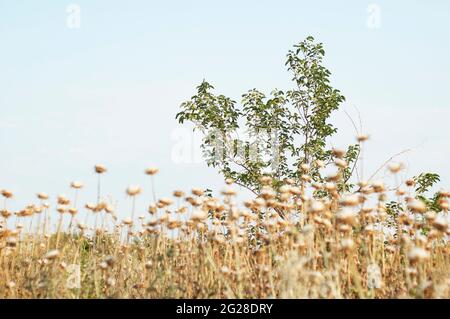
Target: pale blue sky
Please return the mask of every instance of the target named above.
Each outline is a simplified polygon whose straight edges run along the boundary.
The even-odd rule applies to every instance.
[[[0,188],[12,189],[16,194],[14,209],[32,200],[37,191],[71,194],[68,185],[73,180],[82,180],[87,184],[82,201],[95,201],[95,179],[91,166],[103,162],[110,170],[105,177],[105,191],[120,201],[121,211],[128,208],[124,190],[130,183],[145,186],[139,207],[143,208],[149,195],[148,181],[142,173],[145,166],[156,165],[162,170],[157,179],[158,194],[170,194],[172,189],[194,186],[220,189],[222,183],[218,175],[201,163],[179,165],[171,161],[171,151],[175,143],[170,134],[178,127],[174,117],[181,102],[193,95],[196,87],[204,77],[221,93],[239,100],[241,94],[254,87],[267,92],[274,88],[290,88],[290,76],[284,68],[285,54],[289,48],[309,35],[324,43],[327,54],[325,62],[333,75],[333,84],[348,98],[344,108],[356,118],[355,106],[360,111],[366,133],[372,134],[366,153],[366,172],[372,172],[390,156],[407,148],[413,150],[400,158],[407,163],[407,175],[413,175],[423,170],[439,172],[445,181],[440,186],[448,186],[450,178],[449,159],[450,75],[450,1],[423,1],[276,1],[112,1],[0,0]],[[354,132],[343,112],[337,112],[333,120],[341,131],[332,144],[342,146],[353,142]],[[71,29],[66,26],[66,7],[73,2],[81,7],[81,29]],[[367,28],[367,6],[375,2],[381,9],[380,29]]]

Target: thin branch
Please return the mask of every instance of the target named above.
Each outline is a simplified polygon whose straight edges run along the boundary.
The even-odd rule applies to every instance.
[[[368,180],[369,183],[379,172],[383,168],[391,161],[396,157],[408,152],[412,150],[409,149],[407,149],[392,156],[381,165]]]

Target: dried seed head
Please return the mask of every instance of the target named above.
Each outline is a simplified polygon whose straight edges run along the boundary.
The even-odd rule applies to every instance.
[[[346,168],[348,165],[348,163],[344,160],[340,158],[338,158],[334,160],[334,164],[338,167],[342,169]]]
[[[336,219],[338,223],[340,223],[350,225],[355,225],[357,221],[357,214],[351,210],[347,208],[345,208],[341,210],[336,214]]]
[[[81,189],[84,186],[82,182],[76,181],[75,181],[71,183],[71,188],[77,189]]]
[[[183,191],[179,190],[177,190],[173,192],[173,196],[179,198],[183,197],[185,195]]]
[[[199,188],[192,188],[192,190],[191,191],[193,195],[199,196],[203,196],[204,194],[204,190],[203,190]]]
[[[356,137],[356,138],[358,142],[364,142],[368,140],[369,139],[369,135],[365,134],[361,134]]]
[[[226,184],[229,185],[233,184],[235,181],[231,178],[227,178],[225,181]]]
[[[287,178],[284,180],[287,185],[291,185],[291,186],[295,184],[295,180],[291,178]]]
[[[341,240],[340,245],[340,249],[345,251],[349,251],[353,250],[353,249],[355,245],[354,241],[350,238],[345,238]]]
[[[329,191],[333,191],[337,189],[337,188],[336,184],[331,182],[327,182],[325,185],[325,189]]]
[[[116,258],[112,256],[107,256],[104,260],[105,263],[110,267],[114,267],[114,266],[116,262]]]
[[[48,260],[52,260],[56,259],[59,255],[60,254],[59,250],[55,249],[50,251],[45,254],[44,258]]]
[[[438,202],[440,207],[443,211],[448,211],[449,209],[449,201],[445,198],[440,198]]]
[[[316,159],[315,164],[318,168],[324,168],[325,166],[325,162],[321,160],[317,160]]]
[[[346,155],[346,151],[345,150],[333,148],[332,150],[332,154],[336,157],[338,158],[342,158]]]
[[[229,187],[224,188],[221,193],[226,196],[236,196],[237,194],[236,189],[235,191],[232,187],[228,186]]]
[[[16,284],[14,281],[10,281],[6,283],[6,287],[11,290],[15,288]]]
[[[427,220],[431,222],[435,220],[436,216],[436,213],[432,211],[429,211],[425,213],[424,216],[426,219]]]
[[[444,217],[440,216],[434,220],[433,224],[432,224],[434,228],[435,228],[439,231],[444,232],[446,232],[448,228],[448,223],[446,219]]]
[[[390,163],[388,167],[391,173],[395,174],[399,172],[403,169],[403,164],[401,163]]]
[[[272,199],[276,197],[276,192],[269,186],[263,186],[261,190],[261,197],[266,200]]]
[[[409,210],[415,213],[425,213],[427,209],[427,207],[425,203],[423,201],[419,200],[413,200],[409,202],[407,206]]]
[[[192,221],[196,222],[200,222],[204,220],[208,217],[207,212],[201,209],[196,209],[192,212],[191,219]]]
[[[56,210],[57,210],[58,213],[62,214],[66,213],[68,209],[67,206],[61,205],[59,205]]]
[[[171,206],[169,205],[173,204],[173,200],[172,200],[169,198],[160,198],[158,202],[165,207],[166,206]]]
[[[340,200],[340,204],[343,206],[356,206],[360,204],[360,196],[356,194],[352,194],[350,195],[345,196]]]
[[[138,195],[142,192],[142,188],[141,190],[140,186],[134,185],[136,186],[132,186],[128,187],[126,191],[127,195],[133,197]]]
[[[109,287],[114,287],[116,283],[116,282],[115,278],[111,277],[108,277],[106,281],[106,285]]]
[[[310,165],[306,163],[302,163],[300,166],[301,170],[305,172],[309,171],[310,169]]]
[[[129,226],[133,224],[133,221],[129,218],[127,218],[123,220],[123,224]]]
[[[11,191],[7,190],[1,190],[1,195],[6,198],[8,199],[13,197],[13,193]]]
[[[430,255],[426,250],[420,247],[413,247],[408,253],[408,258],[411,263],[418,263],[426,260],[429,259]]]
[[[111,205],[107,204],[104,208],[105,212],[109,213],[113,213],[114,211],[114,209]]]
[[[269,176],[263,176],[259,178],[260,183],[263,185],[268,185],[272,183],[272,178]]]
[[[151,204],[148,209],[148,212],[153,215],[154,214],[156,214],[158,209],[158,208],[155,204]]]
[[[409,187],[411,187],[415,185],[415,181],[413,179],[410,179],[406,180],[405,184]]]
[[[104,165],[98,164],[94,167],[96,173],[98,174],[102,174],[106,172],[107,171],[106,167],[102,166]]]
[[[92,203],[86,203],[85,206],[86,209],[93,211],[96,209],[96,205]]]
[[[44,193],[40,192],[42,193],[38,193],[36,196],[39,198],[37,199],[44,200],[48,200],[49,197],[48,194]]]
[[[152,176],[153,175],[157,174],[159,171],[159,169],[155,167],[150,167],[145,170],[145,174]]]
[[[60,205],[66,205],[70,204],[70,200],[63,194],[59,195],[58,195],[57,199],[57,203]]]
[[[10,217],[12,214],[11,212],[5,209],[1,210],[0,211],[0,215],[1,213],[2,217],[6,219]]]
[[[381,181],[374,181],[371,186],[372,186],[373,190],[378,193],[380,193],[384,191],[385,190],[385,186],[383,182]]]
[[[318,213],[322,212],[325,208],[325,206],[323,202],[321,201],[317,201],[315,200],[310,203],[310,211],[314,213]]]

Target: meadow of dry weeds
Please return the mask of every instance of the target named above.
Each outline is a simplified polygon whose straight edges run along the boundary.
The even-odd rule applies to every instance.
[[[239,204],[236,198],[236,185],[229,179],[219,199],[208,196],[200,189],[194,188],[187,194],[175,190],[173,197],[156,199],[149,207],[147,215],[135,218],[134,200],[142,191],[138,186],[129,187],[126,192],[134,201],[129,218],[119,221],[113,207],[100,196],[101,176],[107,173],[105,166],[97,165],[94,170],[98,175],[98,201],[94,204],[79,205],[76,194],[83,189],[83,183],[75,182],[70,186],[76,191],[73,200],[59,195],[54,204],[47,194],[39,193],[36,202],[15,213],[8,210],[8,202],[14,200],[12,192],[3,189],[4,207],[0,212],[3,217],[0,233],[0,298],[450,298],[450,289],[448,205],[449,192],[441,191],[440,213],[428,211],[424,203],[414,198],[414,181],[408,180],[399,188],[390,191],[383,182],[360,182],[358,192],[341,194],[337,189],[345,161],[336,160],[337,173],[329,176],[326,183],[311,183],[307,165],[302,166],[303,173],[301,181],[286,180],[282,187],[275,189],[269,176],[261,176],[262,189],[258,197]],[[403,208],[403,214],[389,214],[385,201],[394,196]],[[319,198],[312,197],[312,190],[326,190],[327,196]],[[391,164],[388,169],[395,175],[402,168],[399,164]],[[151,178],[159,172],[155,167],[144,171]],[[70,224],[62,224],[63,215],[70,216]],[[86,224],[91,215],[93,223]]]

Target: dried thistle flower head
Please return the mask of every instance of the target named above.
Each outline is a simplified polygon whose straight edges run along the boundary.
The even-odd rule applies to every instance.
[[[276,192],[269,186],[263,186],[260,193],[261,197],[266,200],[272,199],[276,197]]]
[[[388,167],[391,173],[395,174],[399,172],[403,169],[403,164],[401,163],[390,163]]]
[[[410,179],[406,180],[405,184],[409,187],[411,187],[415,185],[415,183],[414,179]]]
[[[318,213],[323,211],[325,208],[325,206],[323,202],[321,201],[315,200],[310,203],[310,211],[314,213]]]
[[[111,205],[107,204],[104,208],[105,212],[109,213],[113,213],[114,211],[114,209]]]
[[[96,164],[94,168],[96,173],[98,174],[102,174],[106,172],[107,171],[106,167],[100,164]]]
[[[324,168],[325,166],[325,162],[322,160],[317,160],[316,159],[315,164],[318,168]]]
[[[200,222],[204,220],[208,217],[207,212],[201,209],[196,209],[192,212],[191,219],[192,221],[196,222]]]
[[[56,259],[59,255],[60,254],[59,250],[55,249],[50,251],[45,254],[44,258],[48,260],[52,260]]]
[[[161,198],[160,200],[159,198],[159,203],[163,205],[164,207],[167,206],[171,206],[169,205],[173,204],[173,200],[172,200],[169,198]]]
[[[310,165],[306,163],[302,163],[300,166],[301,170],[305,172],[309,171],[310,169]]]
[[[6,287],[11,290],[15,288],[16,287],[16,283],[13,281],[9,281],[6,283]]]
[[[350,251],[354,249],[355,245],[353,239],[349,238],[345,238],[341,240],[340,245],[340,249],[346,251]]]
[[[229,185],[233,184],[235,182],[234,179],[231,178],[227,178],[225,181],[226,184]]]
[[[272,183],[272,178],[269,176],[261,176],[259,179],[260,183],[263,185],[268,185]]]
[[[407,206],[409,210],[415,213],[425,213],[427,209],[427,208],[426,204],[423,201],[414,199],[415,200],[410,201]]]
[[[342,169],[346,168],[348,165],[348,163],[344,160],[340,158],[338,158],[334,160],[334,164],[338,167]]]
[[[123,220],[123,224],[129,226],[130,226],[134,223],[133,222],[130,218],[127,218]]]
[[[345,195],[340,201],[340,204],[343,206],[356,206],[360,204],[360,196],[356,194]]]
[[[406,194],[406,191],[402,188],[398,188],[396,191],[396,195],[398,196],[402,196]]]
[[[345,150],[333,148],[332,150],[332,154],[336,157],[338,158],[342,158],[346,155],[346,151]]]
[[[440,207],[443,211],[448,211],[449,209],[450,204],[449,203],[448,199],[444,198],[440,198],[438,202],[438,203]]]
[[[153,215],[154,214],[156,214],[158,209],[158,208],[155,204],[151,204],[148,209],[148,212]]]
[[[38,193],[36,196],[39,198],[37,199],[43,200],[47,200],[49,199],[49,195],[45,193],[41,192],[42,193]]]
[[[413,247],[408,253],[408,258],[411,263],[418,263],[426,260],[429,259],[430,255],[429,252],[424,249],[420,247]]]
[[[92,203],[86,203],[85,206],[86,209],[93,211],[96,209],[96,205]]]
[[[0,210],[0,213],[2,217],[6,219],[10,217],[12,214],[11,212],[5,209],[1,209],[3,210]]]
[[[192,188],[192,190],[191,191],[193,195],[199,196],[203,196],[204,194],[204,190],[203,190],[199,188]]]
[[[142,188],[141,190],[140,186],[134,185],[136,186],[132,186],[128,187],[126,191],[127,195],[133,197],[138,195],[142,192]]]
[[[359,136],[358,134],[356,138],[358,142],[364,142],[368,140],[370,136],[366,134],[360,134]]]
[[[291,186],[295,184],[295,180],[291,178],[287,178],[283,181],[288,185],[292,185]]]
[[[81,189],[84,186],[82,182],[76,181],[75,181],[71,183],[71,188],[77,189]]]
[[[57,199],[57,203],[60,205],[66,205],[70,204],[70,200],[63,194],[59,195],[58,195]]]
[[[57,208],[57,212],[61,214],[62,214],[66,213],[68,209],[67,206],[63,205],[59,205]]]
[[[432,224],[434,228],[435,228],[439,231],[444,232],[446,232],[448,228],[448,223],[446,219],[442,216],[440,216],[435,219],[434,218],[433,224]]]
[[[226,196],[235,196],[237,194],[236,189],[235,191],[232,187],[228,186],[229,187],[224,188],[221,193]]]
[[[336,219],[338,223],[340,223],[350,225],[355,225],[357,222],[357,214],[353,211],[347,208],[345,208],[341,210],[336,214]]]
[[[375,181],[374,181],[371,186],[372,186],[373,190],[378,193],[380,193],[384,191],[385,190],[385,186],[383,182],[379,180]]]
[[[1,189],[1,195],[6,198],[8,199],[13,197],[13,193],[11,191],[3,189],[2,191]]]
[[[145,170],[145,174],[152,176],[153,175],[157,174],[159,171],[159,169],[155,167],[150,167]]]
[[[173,192],[173,196],[179,198],[183,197],[185,194],[184,192],[180,190],[177,190]]]
[[[105,263],[110,267],[114,267],[114,266],[116,262],[116,258],[112,256],[107,256],[104,260]]]

